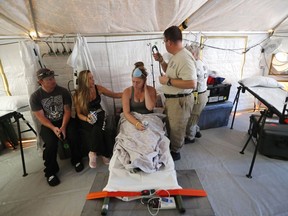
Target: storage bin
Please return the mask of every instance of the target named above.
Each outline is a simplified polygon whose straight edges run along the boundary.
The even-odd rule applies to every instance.
[[[230,92],[231,84],[218,84],[216,85],[208,85],[208,86],[207,90],[209,91],[208,102],[207,102],[208,104],[213,103],[228,101]]]
[[[279,124],[279,119],[277,118],[266,118],[265,124],[262,132],[262,134],[260,129],[262,124],[258,125],[258,120],[260,116],[258,115],[251,115],[250,118],[250,124],[248,132],[249,134],[253,133],[253,138],[254,136],[256,138],[256,142],[258,142],[258,149],[259,153],[268,157],[286,160],[288,160],[288,124]]]
[[[201,130],[205,129],[214,128],[225,126],[227,126],[229,121],[230,114],[232,110],[233,106],[233,103],[229,101],[224,102],[212,104],[207,104],[203,110],[200,116],[200,118],[198,124]]]

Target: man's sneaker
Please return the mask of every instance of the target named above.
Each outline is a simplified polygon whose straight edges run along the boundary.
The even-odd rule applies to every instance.
[[[195,137],[197,138],[199,138],[203,135],[199,132],[196,132]]]
[[[90,151],[88,155],[89,157],[89,164],[90,168],[96,168],[97,163],[96,162],[97,159],[96,152],[92,152]]]
[[[193,139],[185,138],[184,143],[184,144],[188,144],[193,143],[195,142],[195,138]]]
[[[75,168],[76,173],[77,172],[81,172],[84,168],[84,166],[81,162],[77,162],[79,163],[76,163]]]
[[[181,159],[181,157],[180,153],[174,152],[172,151],[170,152],[174,162],[175,161],[176,161]]]
[[[47,177],[47,181],[50,186],[55,186],[59,184],[60,184],[60,182],[59,178],[55,175],[51,175],[50,177]]]

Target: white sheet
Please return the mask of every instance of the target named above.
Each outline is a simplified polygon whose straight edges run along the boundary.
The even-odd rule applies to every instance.
[[[288,95],[288,92],[280,88],[276,88],[258,87],[249,87],[250,90],[254,92],[267,102],[272,106],[274,107],[281,113],[283,112],[283,108],[285,103],[285,100]]]
[[[109,169],[110,172],[108,182],[103,191],[141,191],[147,189],[154,189],[158,190],[163,189],[175,189],[182,188],[178,184],[177,177],[172,157],[170,156],[167,166],[163,167],[158,171],[153,173],[146,173],[142,172],[132,173],[125,169],[118,159],[119,153],[115,152],[112,157],[110,162]]]

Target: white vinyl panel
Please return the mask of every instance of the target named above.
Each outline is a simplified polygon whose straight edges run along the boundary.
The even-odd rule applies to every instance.
[[[233,101],[237,92],[237,87],[239,86],[238,81],[245,77],[257,75],[261,72],[259,66],[260,48],[256,48],[249,50],[245,55],[245,48],[249,47],[258,42],[262,40],[261,36],[255,38],[248,36],[233,36],[226,35],[222,36],[211,36],[205,37],[204,44],[204,48],[202,51],[202,56],[203,60],[211,71],[216,71],[217,76],[225,78],[225,82],[232,84],[230,92],[229,101]],[[249,109],[253,108],[253,98],[242,94],[240,100],[238,108],[241,109]]]
[[[24,70],[24,66],[21,59],[20,54],[19,44],[17,43],[12,43],[14,44],[2,45],[1,46],[0,53],[0,57],[2,64],[3,69],[7,79],[9,85],[9,89],[12,95],[24,95],[28,94],[25,79]],[[1,78],[0,87],[1,85],[1,90],[3,91],[3,83]],[[2,95],[4,93],[2,92],[1,92]]]

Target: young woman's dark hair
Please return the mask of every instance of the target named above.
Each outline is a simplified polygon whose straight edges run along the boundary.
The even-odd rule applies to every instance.
[[[149,75],[148,74],[145,67],[144,68],[144,63],[139,61],[140,62],[136,62],[134,65],[135,67],[132,72],[132,77],[141,77],[143,79],[147,79],[145,78]],[[135,76],[135,75],[134,71],[135,72],[137,68],[141,71],[141,72],[140,76]]]

